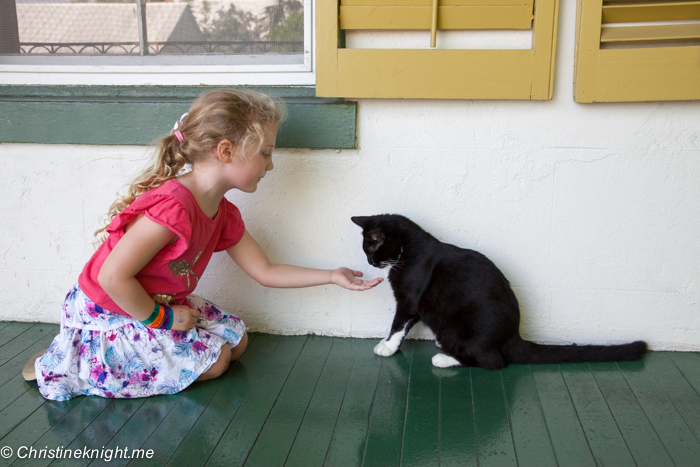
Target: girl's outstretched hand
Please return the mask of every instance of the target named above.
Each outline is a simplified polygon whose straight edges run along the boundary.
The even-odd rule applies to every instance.
[[[342,267],[332,271],[332,282],[335,284],[350,290],[356,290],[360,291],[369,289],[376,286],[384,280],[381,278],[377,278],[370,280],[359,279],[364,275],[359,271],[353,270]]]
[[[188,331],[194,328],[200,313],[198,310],[185,306],[178,305],[171,307],[173,312],[173,322],[170,330],[179,331]]]

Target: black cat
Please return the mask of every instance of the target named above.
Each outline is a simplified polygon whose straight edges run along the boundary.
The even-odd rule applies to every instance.
[[[363,228],[363,248],[371,265],[380,268],[390,266],[389,278],[397,303],[396,312],[389,337],[381,341],[374,349],[376,354],[384,356],[394,355],[410,328],[420,320],[436,335],[436,343],[444,351],[433,357],[432,362],[436,367],[477,366],[494,370],[504,368],[510,363],[551,363],[619,361],[640,359],[647,349],[647,344],[641,340],[621,345],[602,346],[598,345],[543,345],[523,340],[519,334],[519,305],[508,281],[497,267],[485,256],[475,251],[440,242],[412,221],[402,216],[385,214],[367,217],[352,217],[353,222]]]

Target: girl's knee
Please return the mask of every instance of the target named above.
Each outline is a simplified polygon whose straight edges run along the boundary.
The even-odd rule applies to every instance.
[[[246,331],[243,335],[238,345],[231,350],[231,361],[239,359],[246,349],[248,342],[248,336]]]
[[[231,360],[230,355],[230,351],[226,351],[231,347],[226,343],[222,348],[219,358],[215,364],[221,369],[219,375],[224,373],[228,367]]]
[[[231,354],[229,345],[222,346],[220,355],[216,362],[206,371],[197,378],[197,381],[202,381],[216,378],[222,375],[227,369],[231,360]]]

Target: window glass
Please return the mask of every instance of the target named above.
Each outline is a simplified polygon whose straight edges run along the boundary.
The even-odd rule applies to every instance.
[[[139,0],[56,1],[52,0],[0,0],[0,64],[95,65],[293,65],[304,63],[306,28],[310,28],[303,1],[297,0],[177,0],[158,2]]]

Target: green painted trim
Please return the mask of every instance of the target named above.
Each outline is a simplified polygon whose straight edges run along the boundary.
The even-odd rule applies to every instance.
[[[0,86],[0,142],[11,143],[121,145],[148,145],[169,132],[173,124],[198,95],[221,87],[187,86],[170,87],[158,86],[5,86]],[[356,149],[356,103],[339,99],[315,98],[315,88],[303,87],[246,87],[241,88],[265,93],[280,99],[286,104],[288,116],[280,128],[276,147],[291,148],[327,148]]]

